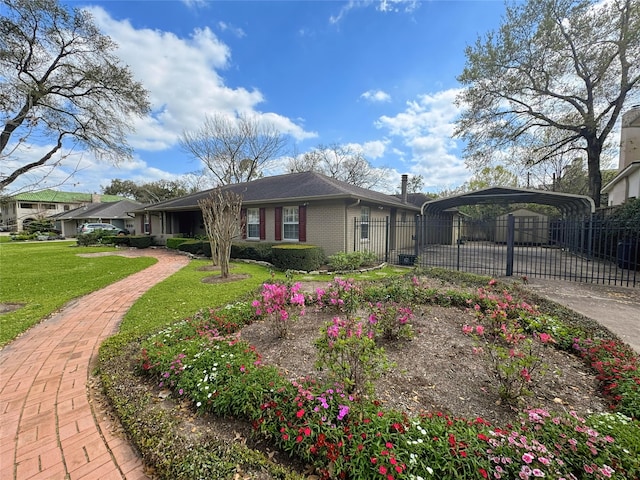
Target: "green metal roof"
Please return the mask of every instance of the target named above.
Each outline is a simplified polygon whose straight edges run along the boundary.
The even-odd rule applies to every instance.
[[[66,192],[49,189],[41,190],[42,191],[20,193],[9,197],[6,200],[17,201],[29,201],[36,202],[59,203],[77,203],[86,202],[90,203],[92,200],[92,194],[88,193],[72,192]],[[100,195],[100,202],[103,203],[118,202],[127,198],[115,195]]]

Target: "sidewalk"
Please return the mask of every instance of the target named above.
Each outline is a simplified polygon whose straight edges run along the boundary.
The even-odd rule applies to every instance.
[[[146,479],[141,460],[126,440],[112,435],[110,426],[89,400],[87,382],[90,372],[96,365],[98,348],[104,339],[114,334],[125,313],[137,299],[151,287],[185,266],[189,261],[187,257],[160,249],[122,251],[125,256],[153,256],[159,259],[156,264],[103,289],[71,302],[58,313],[34,327],[0,351],[0,478],[5,479],[25,480],[30,479]]]

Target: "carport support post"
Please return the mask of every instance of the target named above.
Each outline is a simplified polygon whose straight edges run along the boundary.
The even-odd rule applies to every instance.
[[[514,250],[514,242],[515,218],[512,214],[508,214],[507,221],[507,253],[506,276],[513,276]]]
[[[459,215],[457,217],[457,230],[456,235],[457,253],[456,270],[459,271],[460,269],[460,256],[461,240],[460,242],[461,234],[461,219]]]

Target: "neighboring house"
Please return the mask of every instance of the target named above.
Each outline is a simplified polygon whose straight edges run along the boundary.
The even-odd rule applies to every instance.
[[[608,206],[620,205],[633,198],[640,198],[640,106],[634,106],[622,116],[622,121],[620,151],[620,156],[618,173],[614,179],[602,188],[602,194],[608,194]]]
[[[222,188],[242,196],[243,240],[261,242],[304,243],[321,247],[326,255],[364,249],[381,253],[407,248],[411,245],[399,245],[394,229],[399,229],[403,220],[411,220],[420,213],[420,206],[409,203],[406,194],[407,177],[403,175],[403,194],[399,197],[362,188],[313,172],[303,172],[267,177],[244,183],[228,185]],[[197,202],[211,194],[209,190],[150,205],[136,211],[136,228],[140,231],[153,235],[156,242],[164,244],[169,237],[205,235],[203,216]],[[386,238],[370,235],[369,224],[388,218],[391,231]]]
[[[125,198],[113,195],[100,195],[87,193],[67,192],[48,189],[42,191],[22,193],[0,199],[0,224],[14,231],[22,231],[31,221],[70,211],[81,206],[93,203],[100,203],[117,202]]]
[[[133,214],[128,213],[143,207],[141,203],[130,200],[122,200],[117,202],[103,203],[93,203],[82,206],[69,211],[59,213],[49,218],[55,221],[57,229],[61,230],[64,236],[76,236],[78,227],[84,223],[109,223],[114,225],[119,228],[129,230],[130,234],[135,234],[135,224]]]

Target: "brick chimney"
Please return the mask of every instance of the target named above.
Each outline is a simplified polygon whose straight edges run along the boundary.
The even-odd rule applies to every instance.
[[[101,199],[102,195],[100,194],[92,193],[91,198],[91,203],[101,203]]]
[[[401,177],[401,199],[403,204],[407,204],[408,186],[408,175],[404,173]]]

